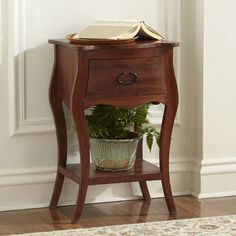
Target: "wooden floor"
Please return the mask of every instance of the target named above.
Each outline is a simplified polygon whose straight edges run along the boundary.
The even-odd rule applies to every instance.
[[[175,197],[175,201],[178,214],[176,217],[169,217],[164,199],[152,199],[150,204],[145,203],[141,200],[128,201],[122,202],[93,204],[85,205],[83,213],[79,223],[74,225],[70,224],[70,217],[73,211],[73,206],[61,207],[55,210],[50,210],[46,208],[5,212],[0,212],[0,235],[4,235],[24,233],[68,229],[87,227],[105,226],[110,225],[144,222],[178,219],[211,216],[229,215],[236,214],[236,197],[219,198],[202,200],[198,200],[190,196],[185,196],[181,197]]]

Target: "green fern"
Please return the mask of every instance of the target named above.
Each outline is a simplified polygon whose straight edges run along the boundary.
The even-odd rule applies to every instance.
[[[160,144],[160,133],[151,124],[147,118],[148,111],[150,104],[146,104],[133,108],[120,108],[114,107],[110,105],[98,105],[93,107],[91,115],[86,115],[87,124],[90,137],[94,138],[109,139],[128,139],[134,137],[134,130],[138,133],[140,137],[146,134],[146,139],[147,145],[150,151],[152,147],[154,138],[159,146]]]

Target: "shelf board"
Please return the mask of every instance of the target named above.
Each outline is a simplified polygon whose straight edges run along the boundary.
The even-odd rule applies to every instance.
[[[89,181],[89,185],[107,184],[112,183],[134,182],[138,181],[153,180],[160,180],[161,178],[160,169],[159,167],[144,160],[136,160],[134,167],[127,171],[114,172],[104,171],[99,171],[95,169],[91,164],[90,166]],[[69,164],[65,167],[59,167],[59,172],[65,176],[78,183],[80,182],[80,164]]]

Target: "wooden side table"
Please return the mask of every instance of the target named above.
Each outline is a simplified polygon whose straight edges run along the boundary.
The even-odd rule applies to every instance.
[[[165,41],[160,42],[156,41],[139,40],[131,43],[111,45],[84,45],[72,44],[65,40],[49,40],[49,43],[54,44],[55,52],[55,62],[50,85],[49,94],[50,103],[54,118],[56,129],[58,148],[58,164],[56,181],[50,204],[50,208],[56,208],[58,203],[65,176],[79,184],[79,189],[74,214],[72,218],[72,223],[78,222],[82,211],[86,196],[88,185],[92,185],[138,181],[145,201],[150,201],[150,197],[146,182],[150,180],[161,180],[168,209],[170,214],[176,214],[176,210],[172,194],[169,177],[169,152],[171,135],[175,116],[178,104],[178,94],[173,65],[173,48],[179,45],[178,43]],[[97,171],[90,166],[89,139],[84,112],[85,109],[98,104],[108,104],[121,107],[134,107],[148,102],[161,103],[165,105],[164,115],[161,130],[161,140],[159,158],[160,167],[158,167],[144,160],[142,156],[142,139],[139,144],[136,161],[134,167],[131,171],[114,173]],[[71,112],[75,123],[80,151],[80,164],[67,164],[67,139],[65,118],[62,103],[66,105]],[[134,81],[134,73],[137,77]]]

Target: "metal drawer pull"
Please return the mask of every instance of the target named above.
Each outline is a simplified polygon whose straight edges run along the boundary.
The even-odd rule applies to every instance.
[[[124,72],[120,73],[117,77],[117,80],[120,84],[127,85],[133,84],[138,78],[138,77],[137,73],[133,72]]]

